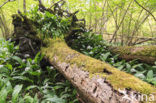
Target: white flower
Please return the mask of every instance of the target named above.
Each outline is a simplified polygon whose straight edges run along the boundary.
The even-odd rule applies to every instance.
[[[31,56],[29,54],[25,54],[24,57],[27,58]]]
[[[90,53],[89,51],[89,54],[93,54],[92,50]]]
[[[5,51],[9,50],[7,48],[3,48],[4,52]]]
[[[26,67],[25,70],[26,71],[30,70],[30,67]]]
[[[40,73],[41,71],[42,70],[38,70],[36,71]]]
[[[131,72],[134,72],[132,73],[137,72],[134,68],[133,68],[132,70],[131,68]]]
[[[88,47],[87,45],[87,49],[91,49],[93,48],[89,45]]]
[[[104,54],[101,54],[101,56],[104,56]]]
[[[50,69],[53,70],[55,68],[52,66],[50,66]]]
[[[33,4],[32,3],[31,8],[34,8],[36,6]]]
[[[26,59],[24,59],[21,61],[25,63],[26,61]]]
[[[0,65],[0,68],[5,67],[2,65]]]

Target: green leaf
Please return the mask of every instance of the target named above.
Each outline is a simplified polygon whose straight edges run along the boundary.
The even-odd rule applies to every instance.
[[[110,56],[110,52],[108,52],[104,54],[99,58],[103,61],[107,61],[105,60]]]
[[[139,77],[137,78],[145,79],[145,75],[141,73],[137,73],[133,76]]]
[[[30,85],[32,86],[28,86],[25,90],[30,90],[31,89],[38,88],[38,86],[34,85]]]
[[[151,71],[148,71],[147,76],[148,79],[152,79],[153,77],[153,70],[149,70]]]
[[[4,87],[3,87],[0,92],[0,103],[6,103],[6,100],[8,93],[7,89]]]
[[[21,80],[28,81],[32,83],[33,83],[33,80],[29,79],[28,77],[22,76],[14,76],[13,79],[16,80],[16,79],[19,80],[17,79]]]
[[[121,70],[125,67],[122,65],[118,67],[116,68],[120,70]]]
[[[34,98],[33,103],[39,103],[39,98],[38,100],[37,93]]]
[[[53,96],[55,97],[47,98],[46,99],[46,100],[51,102],[54,103],[65,103],[65,100],[57,97],[58,96]]]
[[[18,102],[18,98],[19,94],[22,89],[23,85],[16,85],[14,88],[14,90],[12,94],[12,101],[13,103],[17,103]]]
[[[11,57],[11,58],[16,61],[20,64],[22,65],[23,64],[22,59],[16,56],[15,56]]]
[[[27,95],[25,96],[24,97],[25,103],[33,103],[34,100],[31,96]]]
[[[34,59],[35,63],[38,63],[43,59],[44,55],[43,55],[39,52],[38,52],[35,57]]]
[[[6,67],[10,70],[11,70],[12,72],[13,68],[11,64],[7,64]]]
[[[131,65],[128,63],[126,63],[126,67],[127,69],[131,69]]]
[[[1,67],[0,69],[0,73],[2,73],[8,75],[9,75],[10,72],[8,68],[4,67]]]

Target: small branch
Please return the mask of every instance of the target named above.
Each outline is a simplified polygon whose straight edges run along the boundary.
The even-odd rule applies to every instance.
[[[43,5],[41,0],[38,0],[39,4],[39,10],[42,12],[48,11],[49,12],[52,14],[54,14],[54,11],[48,8],[47,8]]]
[[[155,21],[156,21],[156,19],[154,15],[148,10],[140,4],[138,4],[140,3],[136,1],[138,0],[133,0],[135,1],[137,5],[141,7],[145,10],[152,16]]]
[[[58,3],[63,2],[63,4],[66,3],[62,0],[59,1],[53,4],[50,8],[50,9],[57,4],[60,4]],[[62,4],[61,3],[61,5],[62,5]]]
[[[2,7],[9,2],[12,2],[16,0],[9,0],[5,1],[1,6],[0,4],[0,9]]]
[[[132,44],[135,45],[141,44],[148,41],[155,41],[156,39],[156,38],[147,38],[149,39],[145,39],[141,41],[140,39],[140,41],[138,40],[134,43]]]

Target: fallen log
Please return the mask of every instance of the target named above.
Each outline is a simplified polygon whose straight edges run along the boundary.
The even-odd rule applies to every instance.
[[[138,96],[142,94],[146,94],[148,95],[152,94],[156,99],[156,95],[151,93],[156,92],[156,88],[131,75],[124,72],[120,71],[106,63],[95,59],[84,55],[68,47],[64,40],[60,39],[50,39],[47,47],[42,47],[41,51],[50,62],[53,65],[77,88],[78,92],[85,103],[139,103],[140,101],[136,98],[132,97],[131,94],[134,93]],[[128,98],[124,98],[124,96],[128,96]],[[125,91],[120,91],[123,90]]]
[[[156,46],[154,45],[152,46],[137,46],[139,47],[135,46],[125,46],[115,47],[111,47],[109,48],[111,52],[115,54],[119,54],[119,57],[122,59],[124,59],[128,61],[136,59],[142,62],[150,64],[154,64],[156,61]]]

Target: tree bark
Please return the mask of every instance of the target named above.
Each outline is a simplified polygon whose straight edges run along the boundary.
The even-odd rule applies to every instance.
[[[25,14],[26,12],[26,0],[23,0],[23,10]]]
[[[142,62],[150,64],[154,64],[156,61],[156,46],[141,46],[137,47],[135,46],[121,46],[119,47],[109,47],[110,51],[115,54],[119,54],[119,57],[128,61],[132,60],[137,59]]]
[[[139,93],[148,94],[150,94],[155,91],[155,88],[150,85],[131,75],[124,72],[120,71],[106,63],[95,59],[84,55],[74,50],[67,46],[64,40],[58,39],[52,39],[47,42],[49,42],[47,47],[42,47],[41,51],[50,62],[53,66],[55,66],[66,78],[67,79],[77,88],[78,92],[85,103],[139,103],[139,101],[137,100],[132,99],[130,95],[131,93],[135,93],[139,95]],[[129,99],[124,98],[125,95],[129,97]],[[135,85],[134,85],[130,83],[135,83]],[[156,97],[155,93],[153,95]]]

